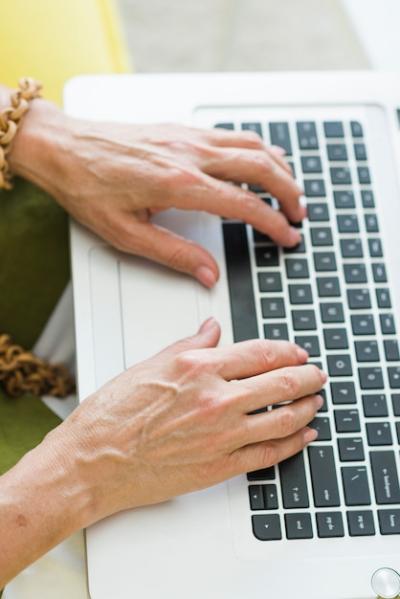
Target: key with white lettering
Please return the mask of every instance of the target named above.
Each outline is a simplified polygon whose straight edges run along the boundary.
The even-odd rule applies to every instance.
[[[306,479],[303,453],[298,453],[298,454],[286,460],[279,465],[279,471],[280,473],[283,504],[286,509],[306,508],[309,507],[309,502]]]
[[[308,448],[314,498],[315,507],[328,507],[339,506],[340,502],[337,478],[333,450],[332,446],[312,446]]]
[[[400,489],[394,451],[386,450],[388,451],[374,451],[370,452],[370,458],[374,485],[376,500],[377,504],[393,504],[400,503]]]

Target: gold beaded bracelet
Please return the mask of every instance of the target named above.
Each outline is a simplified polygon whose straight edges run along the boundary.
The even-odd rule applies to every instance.
[[[41,91],[42,87],[41,83],[31,78],[25,77],[19,81],[18,88],[11,96],[11,106],[0,111],[0,189],[10,190],[12,187],[12,176],[7,159],[7,155],[10,151],[12,142],[17,132],[20,121],[29,108],[29,102],[36,98],[41,97]]]

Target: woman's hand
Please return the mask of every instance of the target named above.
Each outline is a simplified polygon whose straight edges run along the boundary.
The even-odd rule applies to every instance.
[[[219,338],[219,325],[211,318],[194,337],[176,343],[151,359],[130,369],[86,400],[54,434],[63,436],[74,450],[72,459],[80,465],[80,475],[93,498],[94,512],[91,519],[96,520],[120,510],[160,502],[178,495],[210,486],[240,473],[270,466],[302,450],[306,444],[316,438],[316,432],[306,427],[323,403],[318,394],[327,377],[314,365],[305,365],[307,353],[299,347],[287,342],[249,341],[225,348],[214,348]],[[274,410],[250,415],[255,410],[289,400],[293,403]]]
[[[151,223],[151,216],[155,213],[173,207],[185,210],[198,210],[244,221],[270,236],[281,246],[294,246],[301,240],[298,230],[290,226],[289,222],[299,222],[305,215],[305,210],[299,201],[301,190],[295,182],[279,147],[266,147],[260,137],[251,132],[236,132],[221,130],[203,130],[176,125],[141,125],[87,122],[68,118],[48,102],[34,101],[13,144],[10,160],[12,171],[31,180],[53,195],[73,217],[120,250],[149,258],[195,277],[210,288],[218,279],[218,268],[214,259],[203,247]],[[273,210],[255,194],[229,182],[259,184],[279,200],[282,211]]]

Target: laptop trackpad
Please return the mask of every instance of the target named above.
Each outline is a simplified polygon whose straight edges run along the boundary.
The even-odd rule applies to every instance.
[[[198,328],[200,319],[197,298],[199,284],[187,276],[175,272],[146,260],[132,257],[120,257],[120,280],[123,338],[125,368],[152,355],[180,338],[194,334]]]

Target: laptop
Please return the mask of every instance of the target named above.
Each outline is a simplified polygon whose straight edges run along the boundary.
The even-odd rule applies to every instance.
[[[262,599],[273,597],[304,599],[367,599],[398,596],[400,587],[400,359],[398,338],[400,307],[400,245],[399,130],[400,78],[386,73],[311,73],[90,76],[77,78],[67,84],[64,103],[70,116],[120,122],[178,122],[199,127],[257,131],[266,141],[283,147],[296,178],[304,188],[308,217],[301,226],[302,244],[286,252],[250,226],[203,213],[170,211],[156,217],[165,226],[206,246],[218,260],[222,277],[210,292],[191,279],[139,258],[119,253],[74,222],[71,231],[79,390],[81,400],[132,364],[145,359],[176,339],[193,333],[204,319],[213,314],[222,325],[222,345],[253,337],[294,340],[308,350],[311,360],[329,373],[324,405],[313,423],[320,435],[305,451],[275,467],[244,474],[222,484],[157,505],[115,515],[87,529],[88,585],[91,599]],[[277,208],[277,202],[264,189],[253,187],[259,198]]]

